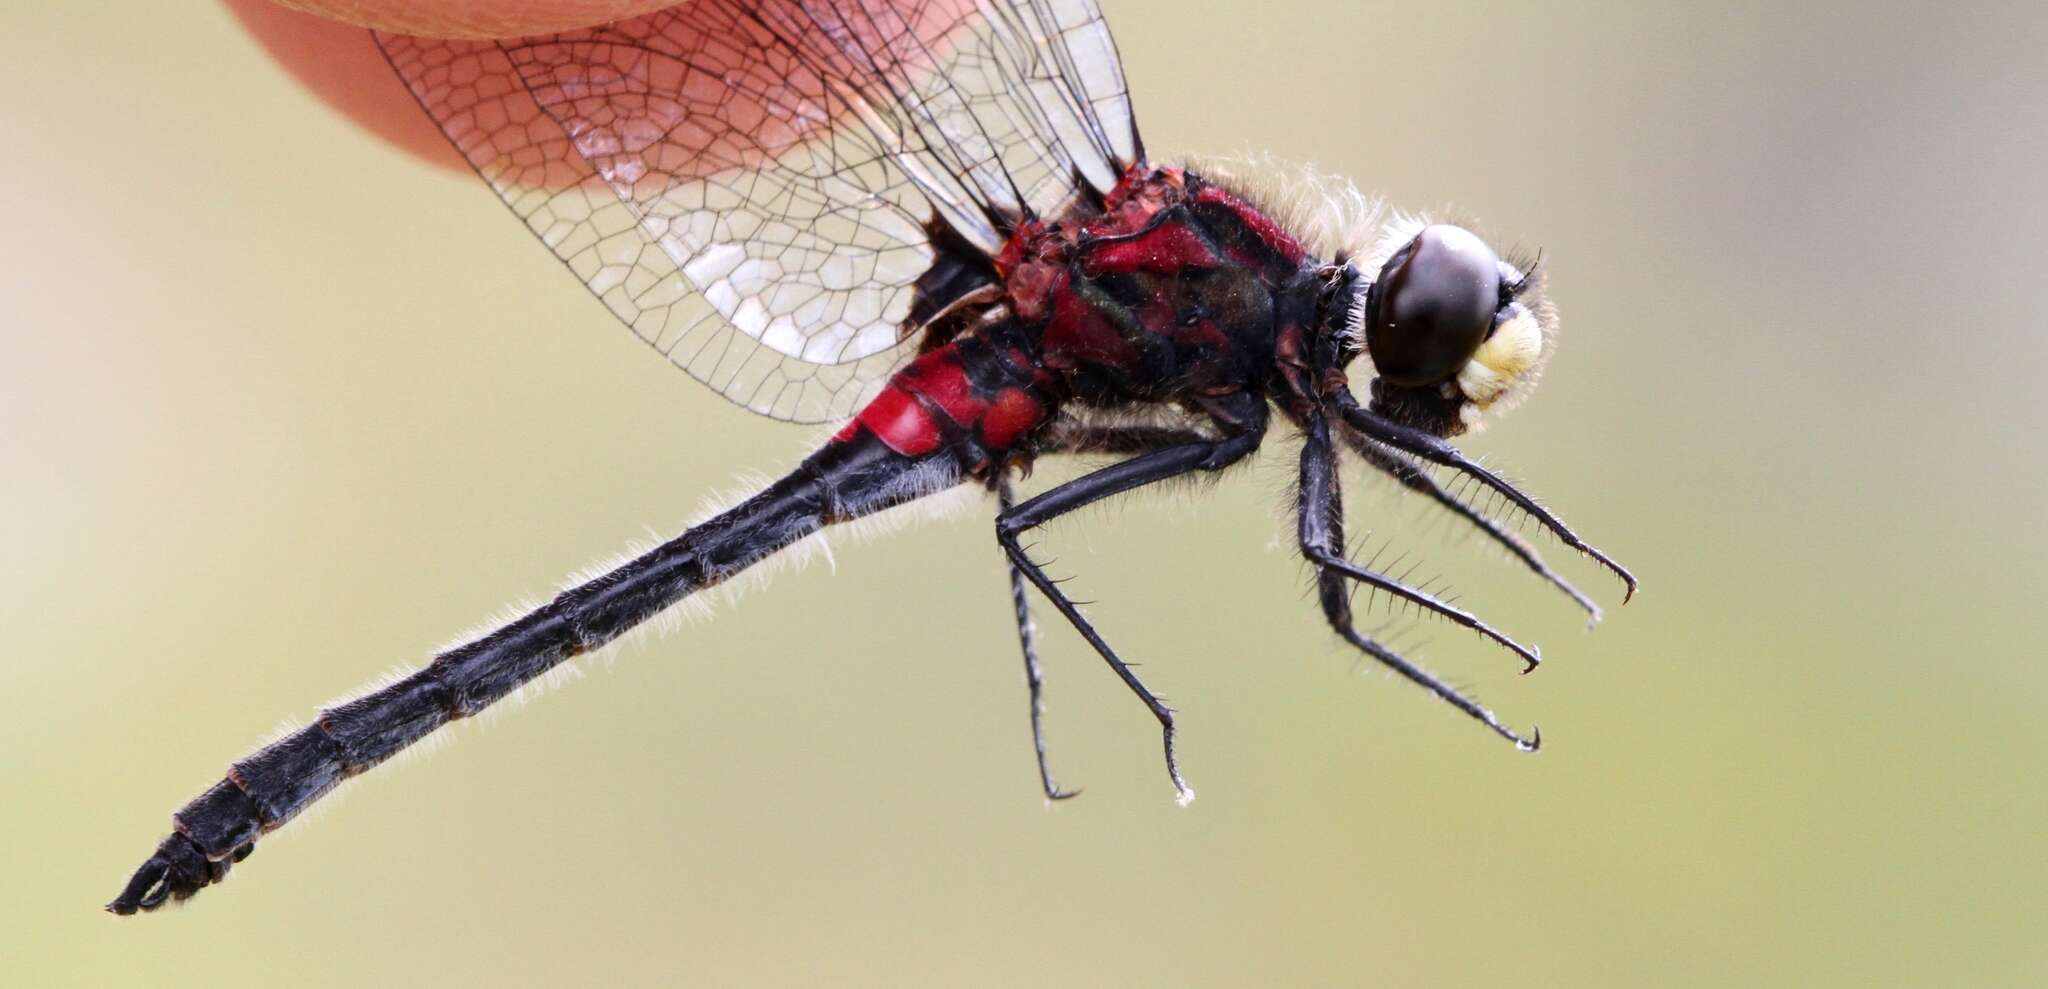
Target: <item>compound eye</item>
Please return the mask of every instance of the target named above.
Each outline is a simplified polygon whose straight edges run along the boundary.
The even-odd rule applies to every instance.
[[[1460,227],[1440,224],[1427,227],[1385,263],[1376,286],[1374,310],[1366,328],[1367,345],[1378,374],[1395,385],[1428,386],[1454,378],[1485,339],[1500,305],[1500,263],[1496,254],[1476,235]]]

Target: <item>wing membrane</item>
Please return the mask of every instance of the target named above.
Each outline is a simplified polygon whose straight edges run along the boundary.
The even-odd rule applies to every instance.
[[[750,410],[793,421],[828,421],[849,415],[916,348],[915,326],[907,325],[918,278],[933,265],[932,223],[944,223],[974,248],[992,255],[1021,218],[1054,214],[1078,193],[1105,193],[1140,155],[1120,69],[1103,19],[1088,0],[839,0],[698,0],[650,15],[585,31],[496,43],[377,36],[402,79],[481,176],[623,324],[673,362]]]

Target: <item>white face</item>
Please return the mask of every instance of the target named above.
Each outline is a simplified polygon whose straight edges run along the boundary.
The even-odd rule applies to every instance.
[[[1534,383],[1530,379],[1547,355],[1545,328],[1534,313],[1518,299],[1502,308],[1491,335],[1485,339],[1458,373],[1455,380],[1466,399],[1483,412],[1517,390],[1518,385],[1524,388]]]

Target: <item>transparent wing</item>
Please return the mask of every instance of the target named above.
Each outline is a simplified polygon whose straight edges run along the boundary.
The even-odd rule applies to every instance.
[[[378,41],[411,91],[483,178],[623,323],[680,367],[750,410],[793,421],[829,421],[849,416],[916,347],[919,279],[934,266],[934,232],[950,228],[965,249],[992,256],[1022,218],[1055,215],[1077,197],[1104,194],[1142,156],[1114,46],[1093,0],[838,0],[697,0],[650,15],[590,30],[505,42],[444,41],[379,34]]]

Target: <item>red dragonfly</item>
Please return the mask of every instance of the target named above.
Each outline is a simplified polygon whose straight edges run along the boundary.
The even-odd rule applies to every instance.
[[[1635,579],[1540,506],[1448,443],[1527,393],[1553,347],[1556,316],[1531,265],[1505,261],[1467,229],[1387,215],[1345,183],[1298,172],[1153,163],[1140,144],[1114,42],[1091,0],[698,0],[648,16],[588,30],[502,43],[376,38],[404,82],[485,181],[621,322],[677,365],[751,411],[796,422],[844,421],[844,428],[793,471],[742,503],[394,682],[322,711],[314,723],[233,764],[223,780],[173,815],[174,829],[108,907],[123,915],[194,895],[327,791],[435,731],[819,530],[969,483],[992,489],[999,506],[994,535],[1009,564],[1044,794],[1065,797],[1046,764],[1027,591],[1034,587],[1084,638],[1161,724],[1167,775],[1183,801],[1193,796],[1175,760],[1175,718],[1021,545],[1024,534],[1077,508],[1172,478],[1224,471],[1260,447],[1275,414],[1300,433],[1298,535],[1329,624],[1349,644],[1526,750],[1539,743],[1353,626],[1353,587],[1378,589],[1493,640],[1535,667],[1540,656],[1462,609],[1346,557],[1337,464],[1342,450],[1454,513],[1598,618],[1598,607],[1549,568],[1525,541],[1438,480],[1439,468],[1467,476],[1635,589]],[[1045,455],[1110,456],[1115,463],[1018,503],[1012,479]]]

